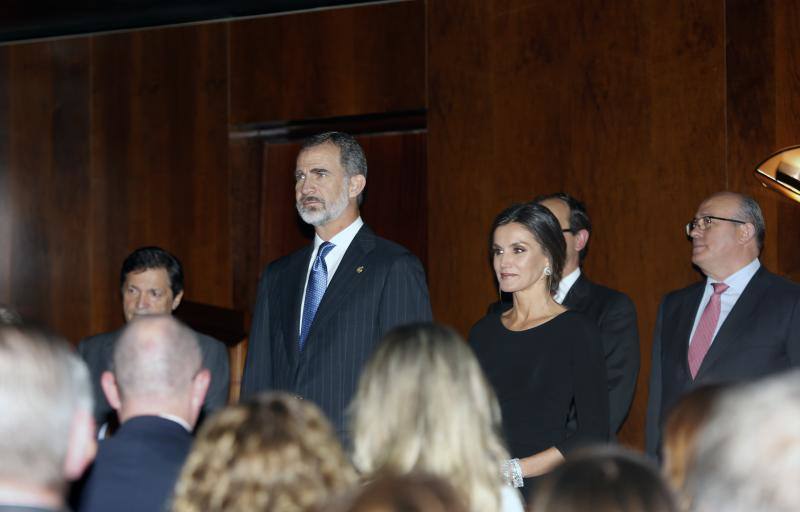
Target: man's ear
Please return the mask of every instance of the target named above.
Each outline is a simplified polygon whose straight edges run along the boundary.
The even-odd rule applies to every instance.
[[[756,231],[754,225],[750,223],[746,223],[739,226],[740,230],[739,241],[741,244],[745,244],[751,241],[755,237]]]
[[[575,250],[578,252],[582,251],[588,243],[590,235],[589,231],[585,229],[581,229],[576,233],[574,234],[575,244]]]
[[[177,294],[174,298],[172,302],[172,311],[173,311],[180,305],[183,295],[183,290]]]
[[[121,408],[121,403],[119,390],[113,373],[109,371],[104,371],[101,376],[101,386],[108,401],[112,408],[117,411]]]
[[[65,457],[63,471],[67,480],[72,481],[79,479],[82,475],[87,467],[94,459],[97,449],[97,444],[95,436],[95,422],[93,416],[86,410],[78,409],[73,416],[68,435],[68,439],[67,452]]]
[[[203,404],[209,387],[211,382],[211,374],[209,370],[204,367],[194,378],[192,382],[192,405],[199,411]]]
[[[349,187],[348,194],[350,198],[354,198],[361,194],[365,187],[366,183],[366,177],[360,173],[349,178]]]

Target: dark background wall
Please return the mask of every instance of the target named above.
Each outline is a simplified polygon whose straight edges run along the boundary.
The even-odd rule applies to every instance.
[[[705,195],[724,187],[754,194],[765,210],[769,232],[762,260],[774,271],[800,280],[800,209],[759,188],[749,172],[763,156],[800,140],[800,41],[794,28],[800,18],[800,2],[726,0],[662,2],[415,0],[268,17],[0,46],[0,299],[75,340],[121,324],[116,273],[124,256],[137,245],[159,244],[177,253],[186,266],[188,300],[247,311],[251,307],[262,264],[306,242],[292,209],[290,176],[298,126],[352,129],[365,144],[372,173],[363,217],[381,233],[411,247],[426,264],[435,316],[465,333],[497,295],[486,257],[487,229],[494,215],[508,203],[563,189],[585,200],[596,226],[585,270],[593,279],[629,293],[639,310],[643,365],[634,408],[621,439],[641,446],[651,332],[660,295],[696,279],[682,227]],[[420,122],[407,122],[409,112],[427,112]]]

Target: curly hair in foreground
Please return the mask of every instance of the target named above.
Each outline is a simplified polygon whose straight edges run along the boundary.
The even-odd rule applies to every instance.
[[[228,407],[210,418],[202,427],[177,483],[172,508],[174,512],[257,511],[284,512],[305,511],[346,490],[356,481],[356,475],[323,413],[313,404],[282,393],[270,393],[257,396],[246,402]]]

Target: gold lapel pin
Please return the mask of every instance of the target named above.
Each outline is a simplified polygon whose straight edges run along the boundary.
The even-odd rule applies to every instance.
[[[364,271],[364,266],[360,266],[356,268],[356,272],[360,274],[361,273]]]

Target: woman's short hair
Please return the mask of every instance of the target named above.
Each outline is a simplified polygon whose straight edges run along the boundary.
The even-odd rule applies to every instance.
[[[283,393],[269,393],[257,396],[243,403],[227,407],[210,418],[202,426],[177,483],[172,510],[177,512],[200,511],[279,511],[283,512],[304,511],[349,488],[356,480],[355,472],[345,456],[328,421],[314,404]]]
[[[509,456],[498,435],[501,420],[498,402],[470,348],[456,332],[445,326],[423,323],[399,327],[387,334],[364,370],[351,409],[354,438],[354,461],[357,468],[368,476],[383,473],[403,474],[417,470],[426,471],[445,478],[454,484],[472,511],[498,509],[502,482],[499,464]]]
[[[597,447],[578,451],[545,477],[534,498],[531,509],[537,512],[583,512],[589,510],[596,512],[674,512],[678,510],[670,490],[655,466],[642,456],[618,447]]]
[[[494,234],[498,227],[513,223],[518,223],[527,229],[539,245],[550,263],[551,273],[548,277],[548,285],[551,295],[556,293],[562,276],[566,257],[566,243],[559,222],[549,209],[539,204],[527,203],[523,204],[515,204],[504,210],[496,217],[492,225],[489,242],[490,255],[492,250]]]

